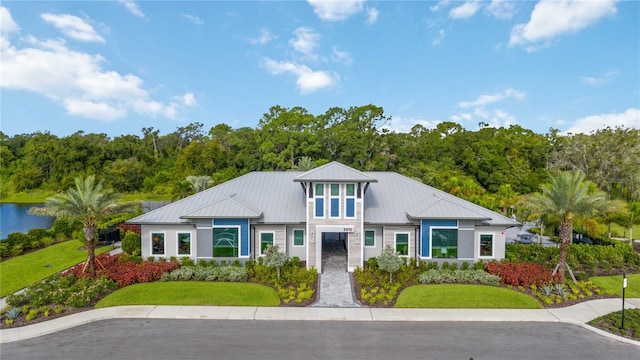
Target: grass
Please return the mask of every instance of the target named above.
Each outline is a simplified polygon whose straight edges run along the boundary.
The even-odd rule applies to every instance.
[[[131,285],[116,291],[102,299],[96,304],[96,308],[126,305],[200,305],[223,306],[279,306],[280,300],[275,290],[263,285],[252,283],[202,282],[194,281],[178,281],[174,282],[162,282],[142,283]]]
[[[588,278],[596,285],[603,290],[609,290],[614,291],[618,296],[622,297],[622,287],[623,281],[622,275],[618,275],[614,276],[599,276]],[[631,274],[627,276],[628,280],[628,286],[625,290],[625,298],[640,298],[640,274]]]
[[[482,285],[440,284],[436,285],[419,285],[406,288],[399,296],[395,305],[398,308],[500,308],[523,309],[541,309],[542,307],[536,300],[524,294],[509,289]]]
[[[40,250],[23,255],[4,261],[0,263],[0,298],[26,287],[35,282],[67,269],[85,260],[87,255],[85,250],[79,250],[81,245],[79,241],[75,240],[72,240],[53,245]],[[96,248],[96,255],[111,250],[110,246]]]
[[[628,241],[629,235],[629,228],[618,225],[619,224],[611,223],[611,230],[613,237],[625,237]],[[640,224],[634,224],[633,229],[633,237],[635,240],[640,239]],[[602,224],[601,229],[603,234],[607,234],[609,228],[607,224]]]
[[[32,204],[44,203],[47,198],[52,196],[55,194],[51,191],[47,190],[34,190],[27,192],[15,193],[11,193],[7,196],[2,198],[0,202],[5,203]]]
[[[168,201],[171,199],[171,195],[165,195],[149,193],[123,193],[122,196],[122,202],[145,201]]]

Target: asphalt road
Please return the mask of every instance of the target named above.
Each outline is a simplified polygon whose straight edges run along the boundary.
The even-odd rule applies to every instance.
[[[20,359],[265,359],[469,359],[640,359],[640,347],[615,341],[577,326],[559,323],[441,322],[373,322],[283,321],[181,320],[118,319],[102,321],[28,340],[3,344],[0,350],[1,360]]]

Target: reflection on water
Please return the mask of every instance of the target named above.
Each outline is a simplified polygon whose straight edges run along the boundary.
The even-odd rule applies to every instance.
[[[28,214],[27,211],[34,206],[40,206],[43,204],[22,204],[4,203],[0,205],[0,238],[4,239],[9,234],[13,232],[20,232],[27,233],[29,229],[36,228],[50,228],[54,222],[54,218],[50,217],[37,216]]]

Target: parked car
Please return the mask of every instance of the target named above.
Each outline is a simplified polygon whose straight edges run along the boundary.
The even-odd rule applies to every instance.
[[[584,235],[577,233],[573,233],[573,243],[576,244],[582,244],[593,245],[593,241],[586,235]]]
[[[517,243],[524,244],[533,244],[535,241],[534,234],[528,233],[524,233],[526,234],[520,234],[518,240],[517,238]]]

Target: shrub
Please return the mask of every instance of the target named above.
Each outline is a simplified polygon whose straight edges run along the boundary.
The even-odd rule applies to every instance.
[[[264,261],[265,265],[276,269],[277,277],[278,281],[280,279],[281,271],[281,267],[285,265],[289,259],[288,255],[283,252],[279,252],[279,249],[277,245],[269,245],[266,250],[266,252],[264,257]]]
[[[530,285],[543,286],[554,283],[557,278],[557,274],[555,280],[551,271],[543,266],[538,264],[526,263],[498,262],[492,262],[487,264],[487,270],[490,274],[499,276],[502,283],[514,286],[519,286],[530,287]]]
[[[380,269],[389,273],[389,281],[392,282],[393,274],[400,269],[400,268],[406,261],[401,257],[398,254],[391,246],[387,245],[383,251],[380,256],[377,257],[377,262]]]
[[[127,231],[122,241],[122,250],[125,254],[134,255],[140,255],[141,251],[141,236],[136,233],[131,231]]]
[[[482,270],[429,270],[420,274],[419,279],[419,283],[430,284],[453,283],[480,284],[492,285],[497,286],[500,282],[500,276],[492,275]]]

